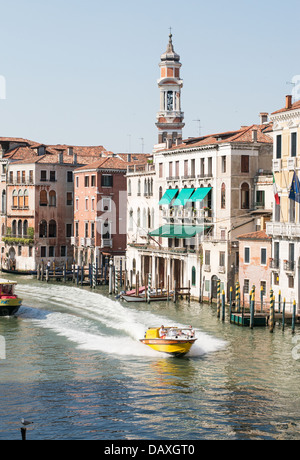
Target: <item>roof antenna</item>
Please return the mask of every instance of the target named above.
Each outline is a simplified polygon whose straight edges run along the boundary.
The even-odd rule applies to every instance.
[[[201,124],[201,120],[199,119],[195,120],[193,120],[193,121],[198,123],[199,137],[201,137],[201,127],[202,129]]]

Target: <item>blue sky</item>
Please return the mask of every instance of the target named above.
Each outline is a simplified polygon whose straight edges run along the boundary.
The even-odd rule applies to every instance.
[[[182,106],[185,116],[184,138],[198,135],[198,123],[193,120],[201,119],[201,134],[220,132],[258,122],[260,111],[272,112],[284,106],[285,95],[291,93],[292,87],[286,83],[300,73],[300,4],[299,0],[282,1],[232,0],[201,1],[191,0],[108,0],[0,0],[0,74],[6,79],[6,100],[0,100],[0,136],[22,137],[50,144],[101,145],[115,152],[141,152],[144,137],[144,152],[150,152],[157,141],[156,114],[159,109],[159,93],[157,85],[160,56],[165,50],[168,42],[169,27],[172,26],[175,51],[181,56],[183,81]]]

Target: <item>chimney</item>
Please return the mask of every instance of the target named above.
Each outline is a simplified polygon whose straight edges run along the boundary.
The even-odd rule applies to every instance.
[[[258,133],[257,129],[253,129],[252,132],[252,140],[253,142],[257,142],[257,137]]]
[[[73,155],[73,147],[68,147],[68,155],[71,156]]]
[[[284,108],[289,109],[292,107],[292,95],[287,95],[286,98],[286,107]]]
[[[73,164],[76,165],[77,165],[77,154],[73,153]]]
[[[268,113],[265,112],[261,112],[260,115],[260,123],[261,125],[267,123],[268,123]]]
[[[58,157],[58,162],[59,164],[63,164],[63,152],[59,152]]]
[[[127,162],[130,163],[131,161],[131,154],[128,154],[127,157]]]

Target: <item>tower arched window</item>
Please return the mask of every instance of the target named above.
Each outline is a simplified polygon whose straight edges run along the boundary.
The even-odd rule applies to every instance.
[[[42,238],[47,238],[47,222],[44,220],[43,219],[40,223],[39,232],[39,237]]]
[[[56,192],[52,190],[51,192],[50,190],[49,197],[49,206],[55,207],[56,205]]]
[[[18,195],[17,190],[14,190],[13,193],[13,207],[16,208],[18,207]]]

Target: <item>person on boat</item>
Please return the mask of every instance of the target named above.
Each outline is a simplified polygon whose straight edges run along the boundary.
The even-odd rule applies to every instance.
[[[191,338],[194,338],[195,334],[195,332],[190,324],[189,329],[189,334]]]
[[[162,325],[159,331],[159,334],[161,338],[165,338],[167,331],[164,327],[163,325]]]

